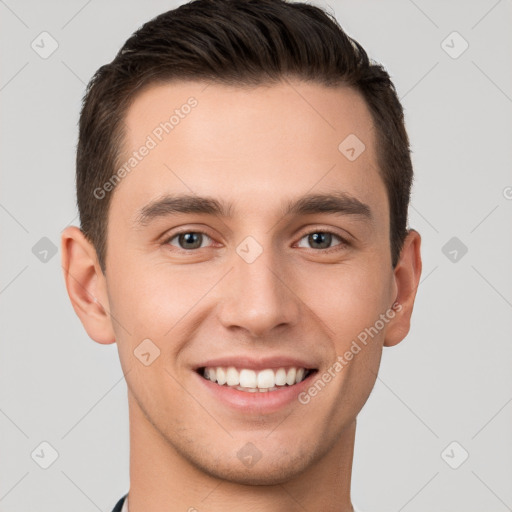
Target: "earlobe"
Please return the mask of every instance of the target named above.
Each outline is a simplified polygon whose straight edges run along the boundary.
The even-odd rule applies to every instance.
[[[73,307],[89,336],[98,343],[106,344],[115,343],[115,337],[110,318],[105,276],[101,270],[94,247],[78,227],[70,226],[63,231],[61,238],[62,267],[67,291]]]
[[[387,328],[384,342],[384,346],[394,346],[401,342],[409,332],[411,317],[422,268],[421,254],[420,250],[421,242],[421,236],[416,230],[410,229],[405,239],[399,260],[394,270],[394,280],[397,293],[394,310],[396,314]]]

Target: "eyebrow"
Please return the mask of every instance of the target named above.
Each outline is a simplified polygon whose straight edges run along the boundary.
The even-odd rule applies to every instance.
[[[136,220],[136,225],[145,226],[157,219],[175,214],[205,214],[229,219],[233,217],[233,205],[208,196],[186,195],[167,195],[149,203],[140,210]],[[285,203],[282,214],[284,216],[301,216],[324,213],[355,216],[371,222],[373,218],[370,207],[353,196],[344,192],[332,192],[334,193],[308,194],[293,200],[289,200]]]

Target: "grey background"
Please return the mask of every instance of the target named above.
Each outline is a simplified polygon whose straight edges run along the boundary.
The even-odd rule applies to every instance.
[[[421,232],[424,269],[409,336],[399,346],[385,350],[377,385],[359,417],[353,475],[353,503],[364,512],[500,512],[512,509],[512,309],[512,214],[512,68],[512,1],[334,1],[313,3],[333,9],[343,28],[390,72],[404,104],[416,175],[409,225]],[[74,155],[78,114],[85,85],[99,65],[111,60],[125,39],[142,23],[182,2],[56,1],[0,0],[1,222],[0,311],[2,321],[0,347],[0,511],[110,511],[117,499],[128,490],[128,423],[125,385],[115,345],[101,346],[88,338],[69,302],[62,277],[58,248],[61,229],[77,222],[74,189]],[[56,51],[44,60],[30,45],[45,30],[59,43]],[[42,469],[35,460],[44,440],[60,454],[48,469]],[[466,51],[454,59],[465,43],[451,32],[456,31],[470,44]],[[464,450],[470,455],[456,470],[463,458]]]

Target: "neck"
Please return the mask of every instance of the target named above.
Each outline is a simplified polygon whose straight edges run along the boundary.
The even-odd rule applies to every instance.
[[[217,478],[202,471],[185,460],[147,419],[129,393],[130,437],[130,469],[129,512],[159,512],[163,511],[216,512],[226,511],[239,512],[250,510],[256,512],[297,512],[321,510],[325,512],[353,512],[350,497],[351,477],[356,421],[347,426],[331,449],[299,475],[288,481],[271,485],[245,485]]]

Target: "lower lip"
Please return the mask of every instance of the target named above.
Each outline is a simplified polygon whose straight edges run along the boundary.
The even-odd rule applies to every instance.
[[[194,372],[197,377],[208,392],[218,400],[233,408],[247,413],[268,414],[279,410],[295,401],[298,403],[298,395],[310,385],[311,379],[317,372],[313,372],[305,379],[299,383],[292,386],[284,386],[274,391],[260,392],[251,392],[241,391],[225,385],[221,386],[203,377],[196,372]]]

